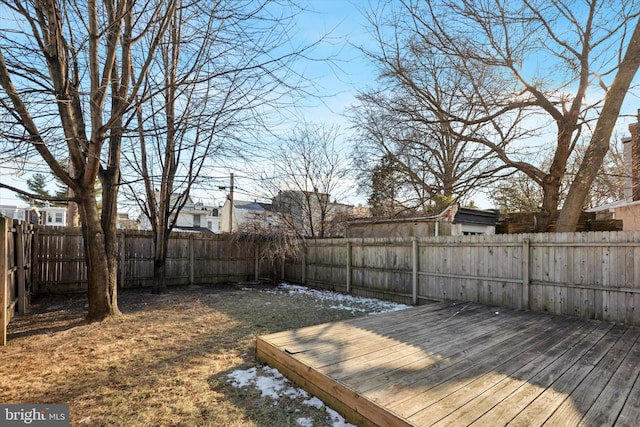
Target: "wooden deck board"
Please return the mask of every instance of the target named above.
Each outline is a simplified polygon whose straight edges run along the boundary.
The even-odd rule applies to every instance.
[[[434,384],[437,376],[443,381],[447,371],[454,373],[466,371],[474,365],[474,360],[478,358],[493,358],[497,359],[502,357],[500,351],[496,347],[507,349],[512,348],[522,343],[521,339],[505,329],[488,336],[481,336],[476,340],[472,339],[457,348],[450,354],[441,354],[439,361],[428,368],[424,366],[416,366],[412,363],[406,366],[396,363],[398,372],[388,375],[388,381],[376,381],[375,377],[360,384],[355,383],[359,389],[373,396],[378,390],[384,395],[389,387],[389,381],[396,387],[409,386],[423,380],[430,380]],[[543,321],[538,326],[544,326]]]
[[[581,359],[574,361],[573,365],[554,381],[530,404],[509,423],[515,426],[523,426],[542,425],[559,407],[592,370],[597,363],[610,351],[622,334],[622,327],[611,329],[587,351]],[[599,391],[592,390],[593,393],[599,393]],[[582,418],[578,413],[574,415]],[[571,410],[579,409],[575,407]],[[572,401],[573,404],[577,403]]]
[[[537,355],[510,376],[505,376],[493,387],[487,389],[480,393],[455,412],[439,421],[436,425],[469,425],[494,408],[499,409],[491,418],[498,419],[503,417],[499,410],[510,406],[501,404],[501,402],[529,381],[543,369],[571,348],[572,341],[583,337],[595,328],[590,325],[580,324],[564,339],[559,339],[563,331],[559,330],[554,334],[550,334],[546,339],[556,343],[550,347],[546,347],[547,342],[542,342],[540,346],[527,349],[527,352],[533,352]]]
[[[477,321],[478,328],[468,335],[468,339],[480,338],[485,340],[491,332],[484,330],[481,326],[492,321],[473,316],[473,320],[466,318],[458,318],[444,329],[440,326],[413,332],[413,334],[396,336],[392,339],[378,336],[370,337],[369,341],[361,342],[362,346],[349,359],[341,358],[335,354],[328,360],[332,362],[330,369],[323,370],[324,373],[337,379],[341,379],[346,376],[353,376],[348,368],[355,365],[356,373],[364,371],[370,376],[370,372],[366,370],[367,366],[380,367],[385,361],[390,359],[394,367],[398,360],[404,360],[405,355],[417,353],[425,354],[418,344],[428,342],[431,349],[437,349],[438,355],[447,354],[447,348],[453,348],[461,344],[463,338],[446,339],[446,335],[442,335],[442,331],[446,332],[450,327],[463,327],[466,321]],[[322,362],[328,364],[326,357]]]
[[[511,358],[501,357],[502,361],[496,360],[497,363],[486,363],[494,368],[472,379],[466,386],[459,389],[439,401],[436,408],[424,408],[410,418],[418,425],[429,425],[433,424],[448,425],[454,424],[461,425],[469,424],[481,415],[486,409],[494,406],[511,393],[514,389],[523,384],[535,374],[537,368],[542,361],[541,353],[554,355],[566,350],[566,341],[562,339],[563,329],[556,329],[545,335],[543,340],[532,339],[526,344],[512,347]]]
[[[397,312],[283,332],[259,337],[256,346],[258,359],[268,363],[359,425],[528,425],[604,426],[611,425],[640,425],[640,328],[572,318],[514,311],[466,303],[437,303]]]
[[[570,424],[576,424],[580,421],[579,414],[587,414],[591,412],[591,416],[585,419],[590,419],[595,414],[605,414],[612,410],[616,403],[607,398],[614,390],[605,390],[636,341],[639,333],[636,329],[630,329],[616,342],[614,346],[598,363],[594,368],[572,392],[559,408],[553,414],[546,422],[551,425],[563,422]],[[604,399],[596,404],[600,395],[604,395]],[[629,375],[634,369],[630,369],[625,374]],[[592,423],[591,425],[604,425]],[[619,381],[618,386],[623,386]],[[600,391],[599,395],[594,390]],[[594,416],[594,421],[598,416]]]
[[[580,360],[589,349],[611,329],[611,324],[602,324],[590,330],[577,341],[564,340],[569,346],[568,350],[560,354],[545,354],[543,360],[538,361],[536,365],[542,367],[535,375],[529,378],[498,405],[494,406],[476,421],[476,425],[493,425],[496,420],[510,421],[529,406],[535,399],[552,385],[554,381],[562,375],[576,360]]]

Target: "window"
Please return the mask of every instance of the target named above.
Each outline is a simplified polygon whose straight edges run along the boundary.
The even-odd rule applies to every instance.
[[[196,227],[200,227],[201,223],[201,215],[193,215],[193,226]]]
[[[64,223],[63,222],[63,213],[61,212],[56,212],[55,215],[55,223],[60,224]]]

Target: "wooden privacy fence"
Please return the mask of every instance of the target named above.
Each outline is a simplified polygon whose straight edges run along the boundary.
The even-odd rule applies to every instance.
[[[255,279],[269,269],[256,259],[253,242],[233,242],[227,236],[198,233],[172,233],[169,242],[166,266],[166,284],[171,285],[194,284],[205,284],[246,281]],[[33,280],[33,292],[38,294],[81,292],[87,289],[86,265],[81,230],[77,228],[55,227],[40,227],[37,243]],[[151,232],[132,230],[120,230],[118,236],[119,288],[132,288],[152,286],[154,260],[153,237]]]
[[[7,325],[17,309],[19,314],[24,314],[28,301],[29,292],[31,288],[31,251],[34,233],[32,226],[0,215],[0,345],[6,345]]]
[[[296,260],[287,260],[285,278],[290,281],[369,296],[416,304],[428,300],[463,300],[512,308],[606,320],[640,325],[640,232],[586,232],[582,233],[556,233],[462,236],[395,239],[363,238],[311,240],[305,242],[304,253]]]

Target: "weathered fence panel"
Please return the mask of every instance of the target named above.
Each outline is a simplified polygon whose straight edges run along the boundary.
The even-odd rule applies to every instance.
[[[256,269],[255,251],[251,242],[235,242],[230,240],[228,236],[196,233],[172,233],[168,245],[168,255],[165,267],[167,285],[178,285],[212,283],[237,282],[251,280],[261,273],[269,271],[269,266],[260,263]],[[38,285],[35,293],[41,294],[79,292],[86,291],[87,279],[83,240],[80,229],[60,227],[40,227],[39,234],[35,276]],[[151,232],[132,230],[120,230],[118,238],[119,288],[135,288],[152,286],[154,258],[153,237]]]
[[[306,255],[309,258],[306,263],[307,268],[306,273],[307,281],[311,286],[326,287],[340,291],[346,291],[346,270],[343,268],[345,263],[339,260],[345,260],[347,256],[347,246],[334,243],[343,241],[340,239],[327,239],[325,240],[318,240],[314,250]]]
[[[366,238],[311,240],[305,242],[304,255],[288,263],[285,278],[318,287],[349,291],[359,295],[373,296],[409,303],[431,300],[464,300],[493,305],[640,325],[640,232],[583,232],[579,233],[554,233],[431,237],[427,238]]]
[[[7,325],[17,309],[18,313],[24,314],[32,287],[31,274],[31,253],[34,232],[32,226],[0,215],[0,345],[6,345]]]
[[[41,227],[38,234],[39,242],[35,260],[37,280],[37,288],[34,293],[54,293],[59,289],[64,289],[64,292],[79,292],[86,289],[87,280],[84,247],[81,230],[77,228],[55,228]]]
[[[153,272],[153,240],[146,232],[132,231],[121,232],[119,238],[119,264],[120,274],[119,279],[120,287],[127,288],[135,288],[148,287],[152,286]]]

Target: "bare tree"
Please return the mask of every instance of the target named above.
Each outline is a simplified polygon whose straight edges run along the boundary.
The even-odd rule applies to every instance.
[[[600,117],[600,122],[615,123],[626,88],[623,84],[617,89],[618,76],[627,81],[634,75],[632,60],[619,60],[627,46],[634,47],[635,33],[629,33],[630,26],[635,26],[638,15],[637,1],[631,0],[613,2],[598,0],[573,1],[555,0],[535,0],[486,2],[477,0],[400,0],[401,7],[392,14],[372,14],[372,24],[388,52],[381,58],[385,73],[421,90],[404,66],[404,58],[411,55],[429,56],[437,55],[457,70],[470,85],[464,92],[464,101],[484,112],[470,119],[445,107],[441,111],[443,121],[465,125],[485,123],[484,129],[491,132],[477,135],[475,141],[486,146],[498,156],[505,166],[519,170],[541,186],[543,195],[538,224],[540,230],[546,230],[560,203],[560,192],[569,158],[580,138],[586,124]],[[553,160],[545,170],[520,152],[537,140],[553,147]],[[518,144],[504,143],[503,135],[515,126],[528,131],[534,139],[521,139]],[[601,158],[588,154],[583,163],[583,169],[597,173]],[[609,142],[612,124],[595,131],[594,140]],[[548,125],[554,126],[554,133],[540,134],[539,130]],[[525,111],[530,115],[527,121],[514,121],[514,117],[522,117]],[[581,187],[587,192],[590,182],[582,181]],[[576,203],[564,204],[567,210],[576,208]],[[615,77],[613,86],[608,88],[607,81]],[[390,35],[385,35],[382,29],[390,29]],[[561,221],[559,230],[567,230]],[[580,197],[578,213],[584,200]],[[424,88],[426,99],[430,88]]]
[[[543,195],[542,188],[524,173],[518,171],[505,180],[496,183],[490,190],[490,197],[503,213],[525,212],[534,213],[542,203]],[[593,208],[623,198],[623,193],[625,174],[622,150],[619,143],[615,143],[607,154],[590,189],[588,198],[585,203],[585,208]],[[566,175],[570,179],[576,175],[582,162],[588,145],[588,141],[577,145],[568,162]],[[569,181],[560,188],[560,201],[564,200],[569,192]],[[542,163],[543,166],[551,163],[553,153],[549,152]]]
[[[420,38],[413,34],[401,34],[400,17],[389,19],[383,8],[368,15],[377,49],[369,47],[363,50],[380,69],[377,89],[359,93],[358,103],[352,110],[352,120],[358,135],[356,157],[375,160],[359,164],[370,170],[375,167],[378,159],[388,158],[393,161],[397,173],[404,177],[398,192],[406,209],[428,211],[440,208],[443,201],[452,202],[470,200],[476,190],[510,174],[494,149],[477,141],[486,139],[505,151],[511,141],[528,136],[529,130],[523,130],[519,125],[526,117],[525,110],[516,110],[511,114],[509,127],[501,128],[501,135],[494,135],[494,122],[486,120],[487,108],[476,101],[478,97],[474,92],[481,86],[495,93],[511,90],[507,82],[495,78],[489,71],[478,69],[472,80],[464,71],[464,61],[446,56],[426,46]],[[384,31],[387,24],[392,30],[391,36]]]
[[[505,214],[521,212],[524,213],[534,213],[538,210],[543,198],[543,193],[541,187],[527,175],[517,170],[508,180],[501,181],[495,184],[490,193],[490,199],[501,212]]]
[[[341,198],[346,190],[346,180],[349,175],[347,160],[338,147],[340,133],[338,127],[305,123],[300,127],[293,130],[274,155],[273,168],[273,175],[264,179],[274,191],[273,204],[282,221],[299,237],[324,238],[337,205],[334,201]]]
[[[160,292],[165,288],[164,271],[169,235],[174,228],[180,212],[189,198],[192,188],[201,178],[201,171],[217,156],[239,155],[254,148],[245,142],[249,139],[259,140],[258,134],[267,127],[267,111],[286,107],[294,93],[301,90],[299,76],[292,73],[293,65],[314,45],[297,46],[291,45],[290,23],[300,10],[291,2],[255,1],[180,2],[171,19],[169,30],[148,75],[135,120],[137,127],[131,136],[131,150],[125,150],[126,163],[131,174],[129,193],[150,220],[155,244],[153,291]],[[144,191],[140,191],[140,182],[144,183]],[[272,14],[277,9],[281,14]]]
[[[156,49],[165,32],[175,5],[174,1],[137,3],[132,1],[106,0],[102,2],[40,1],[3,0],[0,4],[1,25],[0,40],[0,107],[13,122],[5,124],[2,130],[12,148],[22,145],[24,155],[38,154],[56,176],[60,178],[73,192],[74,201],[78,204],[83,233],[88,277],[88,320],[95,321],[120,313],[117,303],[116,206],[120,180],[120,158],[123,130],[123,117],[136,104],[135,99]],[[102,210],[98,208],[95,188],[98,177],[102,185]],[[139,42],[142,37],[152,41],[143,49],[139,49]],[[67,158],[72,167],[62,164]]]

